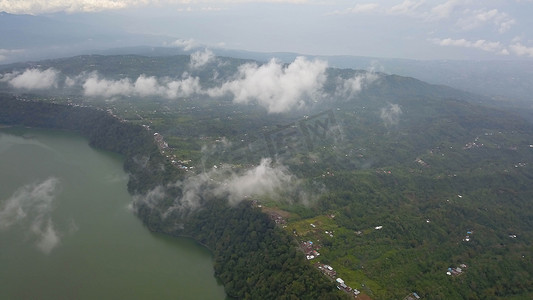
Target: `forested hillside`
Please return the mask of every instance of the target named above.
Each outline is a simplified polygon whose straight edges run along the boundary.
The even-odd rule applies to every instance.
[[[215,258],[215,274],[224,285],[228,296],[240,299],[343,299],[344,295],[336,290],[335,286],[309,265],[296,249],[296,245],[286,233],[277,228],[272,220],[248,203],[244,203],[237,207],[231,207],[222,199],[206,199],[202,210],[184,220],[180,215],[178,220],[171,218],[163,219],[154,209],[141,205],[137,211],[138,215],[151,230],[179,236],[191,236],[212,250]],[[0,124],[5,125],[40,127],[76,131],[89,138],[90,145],[100,149],[117,152],[125,156],[125,169],[129,175],[128,189],[132,195],[141,195],[158,186],[181,179],[184,173],[176,168],[163,159],[154,142],[152,134],[141,126],[123,122],[103,111],[90,108],[20,100],[10,95],[0,94]],[[185,229],[171,230],[167,224],[186,221]]]
[[[527,299],[533,297],[533,201],[533,125],[514,113],[478,105],[484,98],[442,86],[434,86],[412,78],[354,70],[329,68],[323,62],[300,59],[288,65],[272,61],[265,64],[219,57],[198,68],[188,56],[162,57],[124,56],[86,56],[3,67],[11,79],[2,81],[1,89],[28,101],[17,101],[5,95],[1,123],[74,129],[90,137],[93,145],[126,154],[125,168],[132,174],[129,186],[136,212],[151,230],[194,237],[215,253],[215,271],[229,295],[239,298],[323,298],[339,296],[332,281],[341,277],[346,285],[374,299],[402,299],[414,292],[426,299]],[[42,89],[17,88],[28,66],[54,75],[56,85]],[[78,117],[76,105],[86,105],[102,109]],[[108,141],[99,145],[99,137]],[[332,269],[324,273],[324,264]]]

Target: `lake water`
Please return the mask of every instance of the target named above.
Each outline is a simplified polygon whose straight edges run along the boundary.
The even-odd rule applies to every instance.
[[[120,156],[90,148],[86,139],[71,133],[58,131],[20,128],[5,128],[0,130],[0,299],[226,299],[223,287],[218,284],[213,274],[212,257],[209,251],[188,239],[178,239],[150,233],[128,208],[131,198],[126,189],[127,177],[122,168],[122,160]]]

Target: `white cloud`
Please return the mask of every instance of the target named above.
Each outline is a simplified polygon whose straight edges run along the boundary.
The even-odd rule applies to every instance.
[[[128,91],[127,90],[126,95],[131,94],[136,94],[143,97],[154,95],[160,95],[164,93],[164,88],[160,86],[156,78],[152,76],[148,77],[142,75],[137,78],[134,84],[127,87]]]
[[[57,12],[61,11],[70,13],[85,12],[96,12],[110,10],[115,10],[148,5],[183,5],[198,4],[219,4],[223,3],[230,4],[257,3],[283,3],[304,4],[310,2],[307,0],[217,0],[219,1],[211,0],[78,0],[74,1],[70,0],[2,0],[0,3],[0,11],[5,11],[9,13],[22,14],[37,14]],[[203,10],[218,9],[207,5]]]
[[[508,19],[504,21],[503,21],[498,24],[498,31],[501,33],[507,32],[512,26],[516,24],[516,20],[512,19]]]
[[[165,93],[166,97],[171,99],[181,97],[187,97],[197,93],[201,92],[200,82],[198,77],[185,76],[183,80],[172,80],[165,83],[166,88]]]
[[[401,3],[390,8],[388,11],[389,14],[400,15],[404,15],[412,17],[421,19],[432,22],[439,21],[443,19],[451,18],[453,14],[457,9],[457,7],[466,5],[469,2],[461,0],[449,0],[441,4],[431,7],[429,3],[424,0],[417,1],[413,0],[406,0]]]
[[[155,188],[143,196],[138,195],[134,197],[133,207],[135,211],[144,205],[149,208],[158,210],[161,216],[165,218],[170,215],[187,216],[190,212],[200,209],[207,199],[226,199],[230,205],[235,205],[244,200],[260,197],[268,197],[273,200],[278,201],[299,202],[307,205],[315,198],[304,192],[303,183],[284,166],[273,162],[267,158],[263,158],[257,166],[237,173],[229,166],[225,165],[210,169],[209,171],[194,175],[165,187],[161,186]],[[167,190],[176,187],[181,190],[181,195],[173,199],[171,204],[164,208],[162,203],[168,203],[169,197]]]
[[[31,228],[31,231],[35,234],[39,236],[39,240],[37,241],[36,246],[43,252],[47,254],[51,252],[60,242],[60,238],[57,232],[54,228],[54,226],[50,218],[44,223],[34,223]]]
[[[465,4],[465,1],[459,0],[450,0],[442,4],[436,6],[431,9],[430,16],[429,18],[433,20],[437,20],[446,18],[450,17],[455,8],[460,5]]]
[[[490,23],[495,25],[499,33],[503,33],[509,30],[512,26],[516,24],[516,20],[512,18],[507,14],[496,9],[488,10],[484,9],[472,11],[470,16],[458,20],[457,25],[463,29],[470,30],[482,26],[483,24]]]
[[[514,44],[509,46],[509,49],[515,54],[519,56],[526,56],[533,57],[533,47],[528,47],[520,43],[516,43]]]
[[[127,78],[115,81],[111,80],[101,79],[99,77],[96,73],[93,73],[83,84],[84,95],[89,96],[99,96],[110,97],[118,95],[131,95],[133,88],[131,81]]]
[[[350,78],[346,79],[338,78],[338,85],[336,91],[336,95],[342,97],[351,98],[360,92],[361,90],[369,85],[379,78],[379,76],[372,72],[367,72],[363,74],[357,74]]]
[[[376,12],[383,14],[408,16],[410,17],[422,19],[426,21],[437,21],[452,17],[453,12],[460,6],[465,6],[469,2],[461,0],[449,0],[441,4],[434,6],[424,0],[405,0],[402,2],[392,6],[386,7],[377,3],[363,3],[354,5],[353,7],[342,10],[337,10],[331,14],[363,13]]]
[[[393,104],[389,103],[386,107],[383,107],[380,111],[380,116],[386,126],[396,125],[399,123],[400,117],[403,113],[400,106],[397,104]]]
[[[175,46],[181,48],[185,51],[189,51],[195,48],[200,47],[200,45],[196,40],[192,39],[179,39],[171,43],[171,46]]]
[[[30,232],[37,239],[36,246],[42,251],[47,254],[60,243],[59,235],[54,228],[51,215],[53,208],[53,203],[59,191],[60,181],[56,178],[52,177],[40,183],[36,184],[31,184],[24,186],[15,192],[10,198],[5,201],[0,209],[0,230],[6,230],[15,224],[20,224]]]
[[[188,13],[189,12],[216,12],[226,10],[228,9],[223,7],[207,6],[196,7],[190,6],[186,6],[188,7],[180,7],[175,10],[179,12],[184,12]]]
[[[196,69],[204,66],[209,63],[215,59],[215,56],[213,52],[208,49],[203,50],[205,51],[197,51],[191,54],[190,59],[190,66],[191,68]]]
[[[71,87],[75,85],[76,85],[77,81],[76,78],[72,78],[67,76],[65,79],[65,86],[67,87]]]
[[[48,89],[53,87],[57,87],[57,79],[59,72],[51,68],[43,71],[36,69],[29,69],[25,70],[22,74],[17,74],[13,73],[9,74],[4,74],[3,78],[10,78],[8,82],[11,85],[16,88],[27,89]]]
[[[236,4],[241,3],[282,3],[303,4],[312,2],[309,0],[176,0],[174,1],[170,0],[168,1],[186,4],[195,3],[227,3],[232,4],[232,3]]]
[[[255,102],[264,107],[271,113],[285,112],[296,107],[303,107],[311,100],[316,100],[326,78],[325,71],[327,67],[327,63],[319,60],[310,61],[303,57],[297,57],[291,64],[285,65],[273,59],[266,64],[259,66],[255,64],[245,64],[240,67],[236,79],[225,83],[219,87],[213,88],[206,92],[212,97],[221,96],[229,93],[233,95],[235,103],[245,103]]]
[[[53,1],[45,0],[4,0],[0,2],[0,11],[5,11],[10,13],[23,14],[37,14],[63,11],[71,13],[80,12],[92,12],[121,9],[132,6],[149,3],[155,1],[141,0],[79,0],[75,1],[67,0],[57,0]]]
[[[484,51],[502,54],[506,54],[505,53],[503,45],[499,42],[492,42],[480,39],[476,41],[471,41],[464,39],[454,39],[448,38],[446,39],[436,39],[430,40],[435,44],[442,46],[452,46],[457,47],[472,48],[479,49]]]
[[[425,1],[423,0],[419,1],[405,0],[405,1],[390,8],[388,11],[390,14],[405,15],[418,15],[418,14],[417,10],[423,5]]]
[[[351,14],[368,13],[377,11],[379,7],[379,4],[375,3],[365,3],[363,4],[356,4],[355,6],[342,10],[338,10],[332,13],[333,14]]]
[[[190,96],[201,91],[199,78],[195,77],[191,77],[184,73],[182,80],[175,80],[167,78],[158,79],[152,76],[148,77],[144,75],[140,75],[133,83],[131,79],[127,78],[116,80],[101,79],[97,73],[92,73],[85,80],[82,86],[84,95],[95,97],[134,96],[146,97],[149,96],[159,96],[171,99]]]
[[[235,204],[250,196],[265,195],[271,195],[291,189],[291,184],[296,184],[297,178],[289,172],[287,168],[281,165],[273,165],[270,159],[263,159],[260,164],[256,167],[247,171],[242,174],[233,174],[227,178],[224,182],[215,189],[215,194],[226,195],[230,204]]]
[[[12,72],[14,73],[10,73],[0,74],[0,82],[8,82],[14,78],[15,77],[19,75],[20,75],[20,73]]]

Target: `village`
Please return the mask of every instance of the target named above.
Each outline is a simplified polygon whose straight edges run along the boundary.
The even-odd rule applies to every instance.
[[[335,269],[330,265],[321,263],[318,259],[320,256],[320,252],[322,246],[310,240],[300,241],[299,246],[300,249],[304,254],[307,260],[312,261],[316,261],[313,265],[325,275],[333,281],[334,281],[338,289],[343,291],[355,299],[363,296],[358,289],[348,286],[342,278],[337,276],[338,275]],[[269,215],[270,219],[274,221],[278,225],[287,228],[285,217],[289,216],[284,213],[270,208],[264,207],[256,201],[252,201],[254,206],[260,208]],[[331,238],[334,238],[334,231],[330,230],[324,230],[324,234]],[[314,230],[318,230],[317,225],[310,223],[309,226]],[[329,218],[334,218],[336,215],[329,215]],[[294,232],[293,233],[297,237],[299,237],[298,233]],[[382,226],[379,226],[374,229],[381,229]],[[370,299],[365,294],[365,299]]]
[[[194,166],[189,166],[190,161],[192,160],[179,160],[174,153],[172,155],[172,151],[169,147],[167,142],[165,142],[164,137],[160,134],[156,132],[153,135],[156,143],[161,154],[165,156],[171,163],[173,165],[182,170],[187,171],[194,169]]]
[[[337,276],[337,272],[329,265],[318,262],[313,265],[316,267],[325,275],[335,281],[337,288],[347,293],[355,298],[357,298],[361,293],[360,291],[351,287],[347,285],[343,279]],[[320,246],[316,245],[311,241],[305,241],[301,243],[300,247],[305,254],[307,259],[310,260],[316,259],[321,254],[317,251],[320,250]]]

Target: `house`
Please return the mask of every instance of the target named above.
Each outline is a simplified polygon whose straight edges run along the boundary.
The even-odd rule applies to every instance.
[[[410,294],[405,297],[404,300],[415,300],[420,299],[420,296],[415,292],[414,292]]]
[[[346,289],[348,288],[346,284],[344,283],[340,283],[341,288]]]

